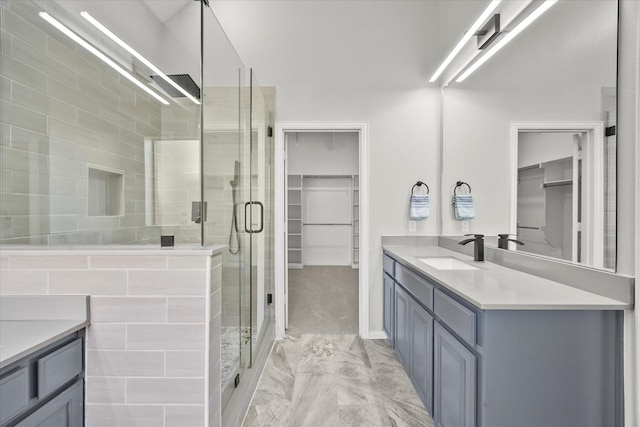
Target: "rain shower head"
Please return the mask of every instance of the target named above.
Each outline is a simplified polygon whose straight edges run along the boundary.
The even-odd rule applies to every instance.
[[[184,89],[196,99],[200,99],[200,88],[191,77],[189,74],[176,74],[167,76]],[[153,74],[150,78],[170,96],[174,98],[181,97],[186,97],[169,83],[161,77]]]

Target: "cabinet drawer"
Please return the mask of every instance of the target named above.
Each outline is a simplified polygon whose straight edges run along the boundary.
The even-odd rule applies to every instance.
[[[59,387],[78,376],[83,371],[82,338],[79,338],[74,341],[47,355],[37,360],[38,385],[38,397],[42,398]]]
[[[402,265],[396,263],[395,270],[396,268],[396,281],[404,287],[422,304],[431,310],[433,310],[433,294],[434,286],[426,280]]]
[[[442,292],[436,289],[434,297],[434,312],[448,327],[454,331],[463,339],[472,345],[476,345],[476,314],[464,306]]]
[[[17,415],[28,406],[28,368],[24,367],[0,379],[0,425]]]
[[[383,255],[383,271],[390,275],[390,276],[394,278],[395,272],[394,268],[395,262],[392,258],[387,255]]]

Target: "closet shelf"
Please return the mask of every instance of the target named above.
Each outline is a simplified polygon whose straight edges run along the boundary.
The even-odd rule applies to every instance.
[[[531,226],[517,225],[517,228],[520,229],[540,230],[542,230],[542,227],[540,226]]]
[[[573,180],[571,179],[560,179],[562,180],[547,181],[543,183],[543,188],[545,188],[561,186],[573,185]]]
[[[351,223],[304,223],[301,225],[305,226],[307,225],[314,226],[350,226],[353,224]]]

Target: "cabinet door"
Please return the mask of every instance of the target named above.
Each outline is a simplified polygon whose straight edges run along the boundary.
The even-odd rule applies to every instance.
[[[394,319],[395,315],[394,310],[394,289],[395,285],[392,279],[383,273],[384,278],[383,285],[383,328],[389,340],[392,347],[394,346],[394,337],[395,333],[394,328]]]
[[[433,401],[432,397],[433,383],[433,317],[422,307],[414,301],[412,301],[411,308],[411,328],[410,345],[411,353],[410,362],[411,366],[410,375],[415,387],[427,410],[431,414],[433,414]]]
[[[23,420],[15,427],[82,427],[84,423],[83,394],[83,381],[79,380],[50,401]]]
[[[439,323],[435,321],[434,328],[434,419],[438,427],[474,427],[476,423],[476,357],[452,335],[443,328]]]
[[[396,352],[400,361],[409,373],[410,368],[409,364],[410,358],[410,322],[411,298],[401,286],[395,286],[395,319],[396,325],[395,344]]]

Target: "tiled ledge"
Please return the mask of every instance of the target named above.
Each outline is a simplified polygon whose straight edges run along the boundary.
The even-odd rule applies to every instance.
[[[31,256],[40,254],[45,255],[56,255],[58,254],[67,256],[72,255],[123,255],[127,256],[136,255],[186,256],[199,255],[214,255],[219,253],[226,249],[227,245],[212,245],[204,246],[193,244],[195,245],[180,245],[172,247],[160,247],[156,245],[72,245],[68,246],[44,245],[31,246],[25,245],[3,245],[0,249],[0,256],[4,257],[11,256]]]

